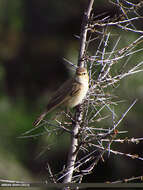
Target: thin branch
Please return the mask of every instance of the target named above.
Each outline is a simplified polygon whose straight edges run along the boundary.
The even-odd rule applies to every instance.
[[[133,177],[125,179],[118,180],[111,182],[108,181],[108,183],[114,184],[117,183],[125,183],[129,182],[133,181],[131,182],[138,180],[140,181],[138,182],[142,182],[143,180],[143,176],[136,176],[138,177]]]
[[[78,149],[77,151],[78,145],[78,136],[80,125],[81,120],[82,122],[82,110],[79,108],[81,108],[80,105],[76,111],[75,116],[75,123],[73,123],[73,135],[71,137],[71,145],[68,157],[67,168],[67,174],[64,179],[64,183],[67,183],[72,182],[72,178],[74,170],[76,158],[77,157]],[[94,1],[95,0],[88,0],[88,7],[84,14],[83,20],[82,23],[80,38],[80,47],[78,61],[78,66],[80,67],[84,67],[84,62],[85,64],[84,57],[86,45],[87,35],[87,27],[91,12]]]
[[[84,13],[82,24],[80,38],[80,47],[78,61],[78,66],[80,67],[84,67],[84,57],[86,46],[87,35],[88,29],[88,23],[90,16],[94,1],[95,0],[88,0],[88,7],[86,11]]]

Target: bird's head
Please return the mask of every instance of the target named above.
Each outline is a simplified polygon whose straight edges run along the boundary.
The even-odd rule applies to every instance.
[[[86,82],[87,84],[89,79],[87,69],[83,67],[81,69],[80,67],[76,69],[76,80],[81,83],[85,83]]]

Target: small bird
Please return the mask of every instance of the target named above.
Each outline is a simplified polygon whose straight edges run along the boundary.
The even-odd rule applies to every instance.
[[[45,111],[35,120],[33,124],[34,126],[38,126],[39,124],[43,119],[46,115],[48,113],[61,105],[63,105],[67,108],[72,108],[80,104],[85,97],[87,93],[89,87],[88,83],[89,79],[87,69],[82,67],[83,68],[79,67],[76,70],[75,76],[65,82],[55,93],[51,99],[46,107]]]

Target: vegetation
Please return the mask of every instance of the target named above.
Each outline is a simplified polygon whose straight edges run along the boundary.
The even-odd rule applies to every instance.
[[[142,49],[142,43],[143,33],[141,24],[142,20],[142,9],[143,5],[142,1],[137,1],[136,4],[126,0],[103,1],[100,3],[96,0],[87,1],[69,2],[62,0],[61,4],[56,1],[45,2],[19,1],[14,1],[12,5],[7,1],[2,0],[0,5],[0,9],[8,12],[1,11],[0,19],[1,51],[0,82],[0,107],[1,143],[0,148],[2,161],[1,159],[0,170],[1,179],[21,181],[66,182],[108,182],[112,183],[125,182],[141,182],[142,178],[142,161],[143,157],[141,152],[142,146],[142,67],[143,62]],[[34,129],[32,124],[39,110],[43,108],[52,92],[66,79],[67,75],[66,68],[63,63],[69,68],[76,64],[78,58],[78,66],[84,63],[88,68],[90,79],[90,89],[82,106],[70,115],[63,113],[60,118],[54,121],[50,119],[53,115],[48,115],[48,119],[41,125]],[[74,167],[67,165],[67,159],[70,146],[75,139],[77,140],[76,154],[74,158]],[[78,139],[73,134],[75,128],[77,129]],[[8,172],[5,168],[7,162],[10,166]],[[81,28],[81,21],[83,18],[83,23]],[[63,8],[64,6],[65,14],[63,14]],[[68,173],[72,174],[67,178]],[[78,49],[80,43],[80,49],[78,53]],[[63,56],[67,59],[62,60]]]

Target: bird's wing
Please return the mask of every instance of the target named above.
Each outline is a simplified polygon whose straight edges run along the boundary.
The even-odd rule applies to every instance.
[[[66,81],[56,92],[54,96],[53,96],[46,107],[46,110],[41,114],[40,115],[34,122],[33,125],[36,126],[38,125],[48,112],[54,109],[63,103],[67,101],[72,97],[70,96],[75,96],[78,92],[80,89],[80,83],[78,83],[73,79],[69,79],[71,80]]]
[[[81,90],[81,84],[79,82],[75,81],[74,83],[73,81],[72,87],[70,92],[70,96],[74,96],[78,94],[77,93]]]
[[[46,107],[47,112],[51,111],[52,110],[62,104],[70,99],[70,97],[76,95],[77,93],[80,89],[80,84],[75,81],[75,79],[71,79],[67,81],[56,91],[56,92],[51,99]]]

